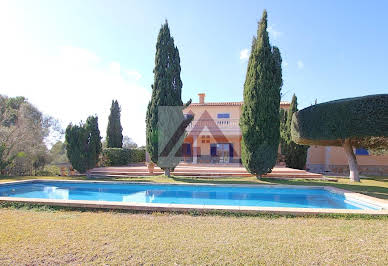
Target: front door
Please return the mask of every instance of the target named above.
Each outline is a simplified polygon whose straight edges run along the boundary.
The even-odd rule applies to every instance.
[[[217,156],[219,159],[219,163],[229,163],[230,161],[230,144],[228,143],[219,143],[218,145],[217,143],[217,148],[216,153],[217,151]]]

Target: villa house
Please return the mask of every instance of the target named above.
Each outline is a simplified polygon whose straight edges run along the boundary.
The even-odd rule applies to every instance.
[[[194,114],[194,119],[187,129],[187,135],[184,141],[183,148],[183,156],[185,162],[200,163],[221,163],[225,164],[232,163],[240,163],[241,153],[241,131],[239,125],[239,120],[242,110],[241,111],[243,102],[205,102],[205,93],[199,93],[199,103],[193,103],[183,111],[187,114]],[[281,102],[280,107],[284,109],[288,109],[291,103],[287,102]]]
[[[205,93],[199,93],[199,103],[193,103],[183,111],[187,114],[194,114],[194,121],[186,128],[187,133],[183,146],[183,161],[195,164],[200,163],[219,163],[224,164],[241,163],[241,131],[239,125],[239,120],[242,110],[242,102],[205,102]],[[333,147],[311,146],[308,151],[306,168],[312,172],[327,173],[331,172],[334,173],[346,174],[348,167],[347,159],[342,147]],[[388,175],[388,155],[370,155],[366,149],[355,149],[355,153],[359,164],[361,174]],[[290,102],[280,102],[280,108],[288,110]]]

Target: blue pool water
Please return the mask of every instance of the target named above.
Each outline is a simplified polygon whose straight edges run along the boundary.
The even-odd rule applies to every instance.
[[[330,192],[322,188],[280,187],[254,186],[236,186],[186,185],[148,184],[108,183],[44,181],[14,184],[0,185],[0,197],[14,197],[48,199],[79,200],[107,201],[120,202],[186,204],[211,205],[247,206],[270,207],[324,208],[341,209],[374,209],[376,208],[359,202],[355,202],[346,199],[343,195]]]

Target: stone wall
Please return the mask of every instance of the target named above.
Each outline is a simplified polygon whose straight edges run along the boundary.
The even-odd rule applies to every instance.
[[[349,169],[348,165],[335,165],[315,164],[307,164],[306,168],[308,169],[306,170],[312,172],[317,173],[321,173],[327,175],[333,174],[340,175],[349,175]],[[388,166],[386,165],[359,165],[359,171],[360,175],[369,175],[384,176],[388,176]]]

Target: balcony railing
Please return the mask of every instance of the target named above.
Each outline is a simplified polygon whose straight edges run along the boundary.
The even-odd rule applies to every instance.
[[[198,129],[200,130],[204,128],[213,129],[213,128],[218,129],[216,128],[223,129],[240,129],[239,126],[239,119],[202,119],[198,120],[193,120],[189,125],[187,128],[188,132],[194,129]]]

